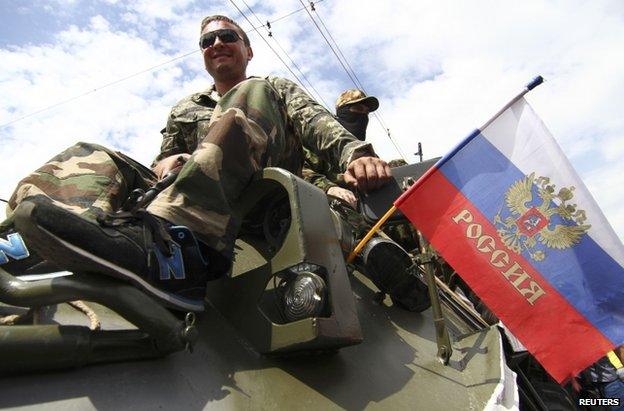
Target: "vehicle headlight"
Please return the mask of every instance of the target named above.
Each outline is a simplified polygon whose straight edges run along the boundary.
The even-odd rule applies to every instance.
[[[290,321],[296,321],[304,318],[317,317],[322,315],[326,306],[327,294],[327,287],[325,282],[321,276],[313,272],[315,265],[311,264],[303,263],[290,269],[292,274],[282,280],[280,287],[282,294],[283,313],[286,319]]]

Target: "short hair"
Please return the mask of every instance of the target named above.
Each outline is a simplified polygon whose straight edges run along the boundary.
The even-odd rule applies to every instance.
[[[215,21],[224,21],[236,27],[240,32],[245,45],[249,47],[250,46],[250,42],[248,37],[244,30],[233,20],[227,16],[219,15],[213,15],[204,18],[201,23],[200,30],[200,35],[204,29],[210,22]]]

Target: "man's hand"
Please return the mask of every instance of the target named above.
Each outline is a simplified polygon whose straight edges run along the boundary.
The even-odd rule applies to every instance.
[[[190,156],[190,154],[185,153],[181,154],[178,154],[167,157],[159,161],[152,169],[152,170],[156,175],[159,181],[160,180],[165,177],[169,172],[178,167],[184,165]]]
[[[347,165],[347,170],[344,175],[344,181],[351,186],[365,192],[379,188],[388,182],[391,177],[391,173],[390,168],[386,162],[376,157],[367,156],[358,158]]]
[[[343,200],[349,204],[355,209],[357,206],[357,199],[353,192],[349,190],[336,186],[334,186],[327,190],[327,195],[333,196]]]

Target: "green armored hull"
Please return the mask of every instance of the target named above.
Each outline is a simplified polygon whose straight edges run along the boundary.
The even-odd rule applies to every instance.
[[[502,356],[500,338],[497,329],[489,329],[454,342],[454,353],[448,366],[444,366],[437,360],[435,334],[429,311],[416,314],[375,302],[373,289],[355,277],[352,281],[364,340],[361,344],[341,349],[337,352],[276,358],[259,355],[215,309],[209,309],[197,322],[199,337],[192,353],[178,352],[161,359],[99,365],[61,371],[6,376],[1,379],[2,393],[0,404],[3,408],[36,409],[201,409],[208,407],[218,409],[357,409],[382,407],[386,409],[482,409],[502,391]],[[60,307],[54,317],[88,326],[88,318],[66,305]],[[98,315],[105,327],[125,328],[131,326],[108,310],[97,306]]]
[[[235,263],[231,275],[208,284],[206,312],[198,313],[196,321],[182,313],[174,315],[131,286],[90,273],[24,283],[1,271],[0,301],[15,306],[40,306],[33,325],[0,325],[1,407],[25,409],[322,409],[482,409],[499,404],[518,406],[514,375],[507,375],[499,330],[487,327],[479,329],[449,305],[444,306],[452,341],[452,355],[446,366],[438,359],[439,343],[431,309],[416,314],[393,306],[390,298],[380,299],[375,285],[357,271],[348,275],[325,196],[321,191],[281,170],[267,169],[248,191],[238,211],[247,226],[237,242]],[[313,316],[294,320],[285,318],[279,308],[280,282],[301,274],[321,277],[327,285],[325,307]],[[79,299],[87,301],[101,323],[100,331],[89,330],[89,317],[61,302]]]

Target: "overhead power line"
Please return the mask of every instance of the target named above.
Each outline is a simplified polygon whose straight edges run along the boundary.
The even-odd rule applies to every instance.
[[[366,90],[353,69],[339,47],[326,25],[324,24],[320,15],[314,6],[314,2],[310,2],[310,9],[316,13],[319,20],[334,43],[336,47],[333,46],[308,9],[303,2],[303,0],[299,0],[306,10],[309,17],[325,41],[356,88],[358,88],[367,94]],[[372,113],[380,125],[386,133],[389,139],[401,157],[407,161],[407,158],[391,135],[389,129],[386,125],[381,116],[377,111]]]
[[[313,17],[309,10],[305,8],[306,12],[318,30],[327,43],[331,50],[337,58],[339,62],[349,77],[356,86],[357,87],[356,81],[350,72],[342,61],[338,55],[336,51],[325,35],[316,22]],[[302,0],[299,0],[301,4],[305,7],[305,5]]]
[[[268,36],[273,40],[285,56],[289,59],[291,63],[301,75],[308,85],[315,93],[317,97],[324,105],[329,111],[329,106],[323,97],[309,80],[305,74],[297,64],[290,56],[288,52],[283,48],[275,36],[272,31],[271,23],[264,24],[264,26],[268,32]],[[245,0],[242,0],[246,7],[252,14],[261,25],[263,23],[256,14],[247,3]],[[306,89],[310,95],[308,90]]]
[[[365,92],[366,94],[366,90],[363,84],[358,77],[355,71],[350,64],[348,60],[342,51],[339,45],[325,24],[320,13],[316,8],[312,8],[313,11],[315,11],[319,21],[327,33],[329,37],[333,42],[338,52],[355,79],[356,83],[356,87]],[[385,123],[376,110],[373,114],[378,120],[383,129],[389,134],[389,130]]]
[[[308,94],[313,94],[306,87],[304,83],[283,59],[275,50],[265,38],[262,34],[258,32],[258,34],[260,37],[276,56],[280,61],[295,78],[297,81],[304,89]],[[254,27],[252,22],[242,10],[238,6],[233,0],[230,0],[230,2],[239,12],[244,19],[249,23],[251,27]]]
[[[172,62],[189,56],[197,52],[197,50],[194,50],[168,60],[140,71],[102,85],[80,94],[45,107],[38,110],[22,116],[0,125],[0,129],[17,122],[36,115],[51,109],[68,103],[90,94],[137,76],[153,70],[157,68],[168,64]]]
[[[269,25],[279,21],[287,18],[305,9],[308,6],[304,6],[289,13],[269,22],[267,22]],[[256,27],[252,27],[254,28],[250,31],[256,31],[261,28],[263,27],[267,27],[266,23],[260,26]],[[319,0],[314,4],[318,4],[324,1],[325,0]]]
[[[197,52],[199,50],[194,50],[174,57],[164,62],[155,65],[124,77],[96,87],[72,97],[57,102],[11,120],[0,125],[0,129],[4,128],[15,123],[44,112],[71,102],[83,97],[137,76],[156,69],[160,67],[171,63],[171,62],[185,58]],[[257,27],[252,26],[251,31],[256,31],[261,28],[289,17],[304,9],[305,7],[301,8],[279,17],[272,21]],[[324,1],[325,0],[319,0],[317,3]]]
[[[323,21],[319,12],[314,8],[313,10],[317,15],[319,21],[333,42],[340,55],[346,64],[348,68],[353,75],[357,83],[356,86],[362,90],[364,90],[364,86],[351,66],[348,60],[342,51],[340,47]]]

